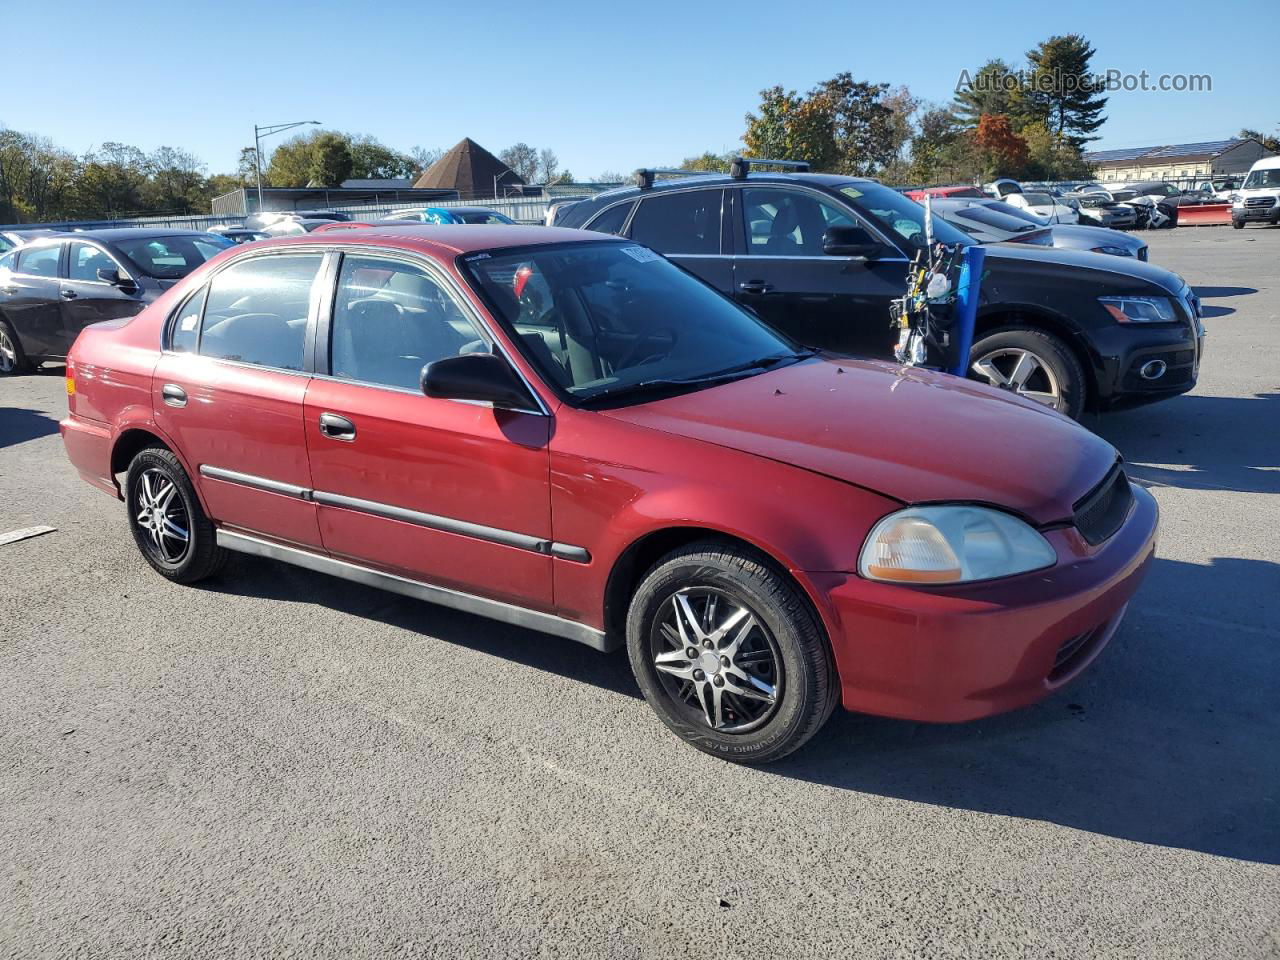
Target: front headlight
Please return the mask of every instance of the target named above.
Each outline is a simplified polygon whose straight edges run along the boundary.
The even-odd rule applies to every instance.
[[[952,584],[999,578],[1052,566],[1058,558],[1045,538],[1021,519],[991,508],[957,504],[906,508],[881,519],[872,530],[861,551],[858,571],[867,579],[905,584]]]
[[[1101,246],[1092,248],[1092,252],[1096,252],[1104,254],[1119,256],[1134,256],[1131,250],[1117,246]]]
[[[1170,298],[1159,296],[1116,296],[1098,298],[1100,302],[1116,321],[1122,323],[1145,323],[1172,322],[1176,320],[1177,316]]]

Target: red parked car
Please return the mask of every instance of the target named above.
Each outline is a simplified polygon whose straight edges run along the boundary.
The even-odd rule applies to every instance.
[[[643,695],[670,729],[700,749],[733,761],[768,762],[794,750],[818,730],[839,700],[846,709],[925,721],[962,721],[1033,703],[1079,674],[1109,641],[1152,556],[1158,512],[1150,495],[1130,485],[1112,446],[1044,406],[965,379],[799,350],[750,313],[648,249],[625,240],[558,228],[466,226],[359,229],[275,240],[227,251],[184,280],[136,317],[88,327],[73,346],[67,368],[70,414],[60,425],[69,457],[87,481],[125,501],[131,531],[145,559],[168,579],[188,583],[218,572],[230,550],[262,555],[583,642],[604,651],[625,643]]]

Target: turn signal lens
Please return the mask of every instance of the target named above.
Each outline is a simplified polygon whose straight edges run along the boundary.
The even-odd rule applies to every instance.
[[[971,582],[1014,575],[1054,565],[1058,556],[1042,535],[1025,522],[1009,514],[989,508],[958,504],[910,508],[885,517],[874,527],[862,550],[858,572],[868,579],[908,584],[941,584]]]
[[[65,371],[65,386],[68,397],[76,394],[74,363],[69,357],[66,362]]]

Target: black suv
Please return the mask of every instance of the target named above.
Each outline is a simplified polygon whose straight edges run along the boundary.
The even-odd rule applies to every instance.
[[[897,333],[890,328],[889,303],[904,293],[908,266],[923,243],[925,208],[874,180],[809,173],[753,173],[749,161],[738,161],[732,174],[656,179],[657,171],[638,171],[637,186],[606,192],[560,211],[555,224],[618,234],[653,248],[758,313],[762,318],[805,345],[835,352],[890,358]],[[1196,384],[1203,337],[1198,300],[1180,276],[1149,264],[1092,253],[1012,244],[988,247],[970,373],[1048,404],[1071,416],[1158,400],[1185,392]],[[935,216],[934,238],[949,244],[973,244],[975,239]]]

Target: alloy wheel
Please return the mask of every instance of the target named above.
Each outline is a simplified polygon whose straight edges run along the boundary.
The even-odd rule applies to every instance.
[[[10,374],[17,368],[17,351],[6,330],[0,324],[0,374]]]
[[[1013,346],[992,351],[973,362],[971,369],[976,375],[994,386],[1013,391],[1019,395],[1059,410],[1064,409],[1065,403],[1058,377],[1045,361],[1030,351]]]
[[[774,713],[782,695],[782,659],[776,642],[759,617],[751,609],[722,591],[709,588],[690,588],[677,591],[663,606],[650,634],[650,655],[664,689],[678,705],[719,733],[742,734],[762,726]]]
[[[166,564],[175,565],[182,561],[190,547],[190,524],[187,509],[174,481],[161,470],[150,468],[141,474],[137,483],[135,501],[137,526],[146,537],[146,547],[156,559]]]

